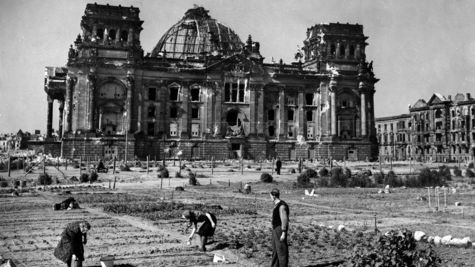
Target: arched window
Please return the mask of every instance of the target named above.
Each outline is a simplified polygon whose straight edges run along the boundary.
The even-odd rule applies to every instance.
[[[333,56],[335,56],[336,52],[336,48],[335,44],[331,44],[330,47],[330,54]]]
[[[120,33],[120,41],[124,42],[128,40],[128,32],[126,30],[122,30]]]
[[[104,30],[103,28],[99,28],[98,30],[97,28],[96,35],[98,39],[103,39],[104,37]]]
[[[180,89],[179,85],[175,84],[172,84],[169,88],[169,100],[174,101],[180,101]]]
[[[354,45],[350,45],[349,52],[349,54],[350,58],[354,58],[355,54],[355,49]]]
[[[340,44],[339,51],[340,57],[345,57],[345,46],[344,44]]]
[[[108,38],[111,40],[115,40],[116,38],[116,31],[115,29],[111,29],[109,32]]]

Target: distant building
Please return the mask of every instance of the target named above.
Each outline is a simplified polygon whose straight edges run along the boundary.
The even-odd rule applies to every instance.
[[[376,125],[379,147],[380,156],[384,159],[405,160],[412,158],[416,160],[428,160],[440,162],[457,161],[467,161],[475,159],[475,99],[468,93],[464,95],[459,93],[453,98],[434,93],[427,103],[424,99],[420,99],[408,109],[410,113],[398,116],[380,118],[376,118]]]
[[[303,48],[295,54],[296,62],[287,65],[282,62],[263,63],[264,58],[260,53],[260,44],[249,37],[244,44],[232,29],[218,22],[203,7],[196,7],[187,11],[182,19],[165,32],[151,52],[144,55],[140,42],[142,27],[138,8],[92,4],[88,4],[81,22],[82,32],[69,50],[67,68],[46,67],[45,90],[48,96],[47,136],[52,137],[52,113],[54,100],[59,102],[59,137],[63,155],[67,157],[94,156],[128,158],[149,156],[158,158],[174,156],[181,150],[183,158],[265,158],[278,156],[285,160],[301,158],[321,159],[325,158],[359,160],[377,158],[377,149],[374,119],[374,86],[377,81],[373,72],[372,62],[366,62],[365,48],[367,44],[362,25],[332,23],[314,25],[307,30]]]

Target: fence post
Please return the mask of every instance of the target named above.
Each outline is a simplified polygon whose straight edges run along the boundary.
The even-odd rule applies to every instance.
[[[45,161],[46,157],[44,155],[43,160],[43,174],[46,174],[46,165]]]
[[[212,156],[211,163],[212,176],[214,173],[214,156]]]
[[[8,156],[8,163],[7,161],[8,165],[8,177],[11,177],[11,156]]]
[[[147,176],[149,173],[149,156],[147,156]]]

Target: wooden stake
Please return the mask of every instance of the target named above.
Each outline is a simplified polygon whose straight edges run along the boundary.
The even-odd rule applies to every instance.
[[[114,176],[113,190],[114,189],[116,188],[116,178],[118,177]]]
[[[11,156],[8,156],[8,163],[7,161],[8,167],[8,177],[11,177]]]
[[[149,156],[147,156],[147,176],[149,173]]]
[[[214,173],[214,155],[211,160],[211,164],[212,176]]]

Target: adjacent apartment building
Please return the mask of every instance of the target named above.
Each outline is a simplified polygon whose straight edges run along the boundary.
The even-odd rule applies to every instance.
[[[376,118],[376,128],[379,147],[379,152],[382,159],[387,160],[414,160],[444,162],[455,161],[469,161],[475,159],[475,100],[469,93],[446,97],[436,93],[427,101],[420,99],[413,105],[409,109],[409,113],[396,116]]]

